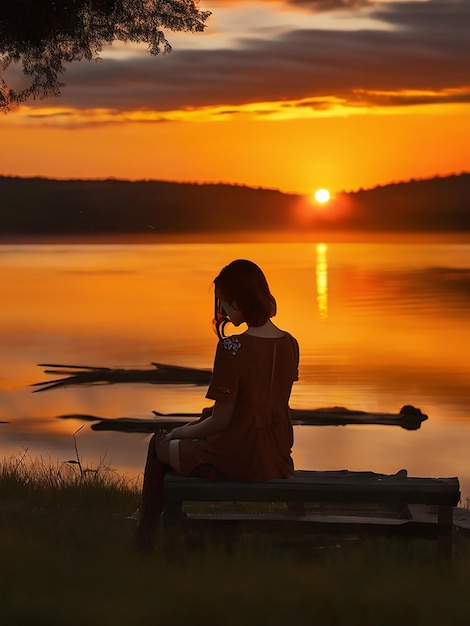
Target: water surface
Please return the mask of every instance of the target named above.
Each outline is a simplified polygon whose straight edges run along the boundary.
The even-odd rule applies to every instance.
[[[19,455],[24,450],[60,462],[74,456],[72,435],[83,422],[58,420],[57,416],[70,413],[84,413],[107,417],[150,417],[152,409],[163,412],[198,411],[207,404],[204,387],[165,387],[142,384],[71,388],[32,394],[31,383],[49,379],[37,364],[49,363],[148,368],[153,361],[211,369],[216,340],[211,324],[213,304],[212,280],[221,267],[235,258],[249,258],[263,266],[278,302],[277,324],[295,334],[301,346],[300,381],[294,385],[291,406],[301,408],[339,406],[370,411],[396,412],[405,404],[415,405],[430,416],[417,432],[382,426],[296,427],[294,455],[297,468],[371,470],[390,473],[406,467],[410,474],[428,476],[460,476],[463,496],[470,495],[470,470],[467,451],[470,422],[470,371],[468,310],[470,303],[470,246],[463,244],[327,244],[319,242],[294,244],[150,244],[0,245],[2,304],[0,311],[0,419],[11,423],[0,425],[0,455]],[[148,436],[91,431],[88,423],[76,437],[84,461],[96,466],[103,458],[117,469],[136,476],[141,471]]]

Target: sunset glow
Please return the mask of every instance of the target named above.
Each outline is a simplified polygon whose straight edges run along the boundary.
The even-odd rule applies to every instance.
[[[272,188],[311,196],[312,177],[333,194],[400,181],[456,174],[470,170],[470,111],[468,77],[470,42],[466,28],[466,2],[459,0],[447,4],[433,0],[419,1],[411,13],[406,2],[358,2],[346,12],[342,1],[325,3],[267,2],[219,0],[212,7],[209,0],[199,7],[212,11],[204,34],[168,33],[173,53],[151,58],[144,45],[116,43],[103,49],[102,63],[79,62],[67,67],[61,97],[30,101],[0,118],[1,139],[0,175],[93,178],[151,179],[194,182],[220,182]],[[9,68],[1,75],[14,86],[23,80],[17,66]]]

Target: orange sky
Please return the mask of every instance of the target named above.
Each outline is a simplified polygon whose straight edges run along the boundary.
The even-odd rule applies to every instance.
[[[68,178],[121,178],[234,183],[276,188],[286,191],[310,193],[320,186],[336,191],[370,187],[388,182],[470,171],[470,83],[468,75],[470,44],[466,27],[470,13],[468,2],[436,0],[377,2],[335,0],[240,2],[216,0],[201,3],[201,8],[213,11],[204,34],[168,35],[174,49],[170,56],[150,57],[141,46],[117,44],[102,53],[103,63],[78,62],[67,71],[61,98],[32,102],[0,117],[0,174]],[[5,80],[19,81],[17,67],[5,71]]]

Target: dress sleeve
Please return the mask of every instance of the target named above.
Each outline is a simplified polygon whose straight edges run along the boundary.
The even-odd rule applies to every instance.
[[[234,403],[237,398],[241,371],[240,364],[240,356],[238,356],[238,350],[242,347],[236,337],[228,337],[220,340],[217,346],[214,362],[212,378],[207,392],[206,397],[213,400],[230,403]]]
[[[294,381],[298,381],[299,379],[299,374],[298,370],[299,366],[299,360],[300,356],[299,347],[297,340],[292,336],[291,335],[293,349],[294,353],[295,371],[295,376]]]

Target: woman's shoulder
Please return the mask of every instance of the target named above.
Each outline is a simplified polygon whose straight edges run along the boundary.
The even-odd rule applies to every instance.
[[[298,346],[298,342],[296,338],[291,333],[287,332],[286,333],[286,337],[293,343]]]
[[[298,343],[295,337],[289,332],[284,330],[278,329],[280,331],[269,335],[263,336],[254,334],[244,333],[238,336],[241,340],[242,339],[247,336],[251,341],[251,338],[257,339],[268,342],[285,341],[291,342]]]
[[[226,351],[235,356],[238,352],[242,345],[242,335],[231,335],[231,336],[220,338],[218,345],[218,350]]]
[[[224,337],[219,340],[217,350],[219,352],[228,353],[234,356],[245,353],[254,351],[256,352],[260,350],[262,346],[267,346],[272,343],[273,339],[248,334],[245,332],[238,334]]]
[[[298,345],[296,338],[290,333],[286,331],[280,331],[280,333],[272,336],[264,336],[252,334],[246,332],[232,335],[219,339],[218,346],[218,350],[225,350],[229,352],[236,353],[243,345],[264,344],[268,344],[279,341],[286,341]]]
[[[238,350],[243,346],[259,347],[261,345],[269,346],[275,343],[291,343],[298,345],[296,338],[293,335],[286,331],[281,331],[280,333],[272,336],[263,336],[245,332],[243,333],[222,338],[219,342],[219,347],[232,352]]]

